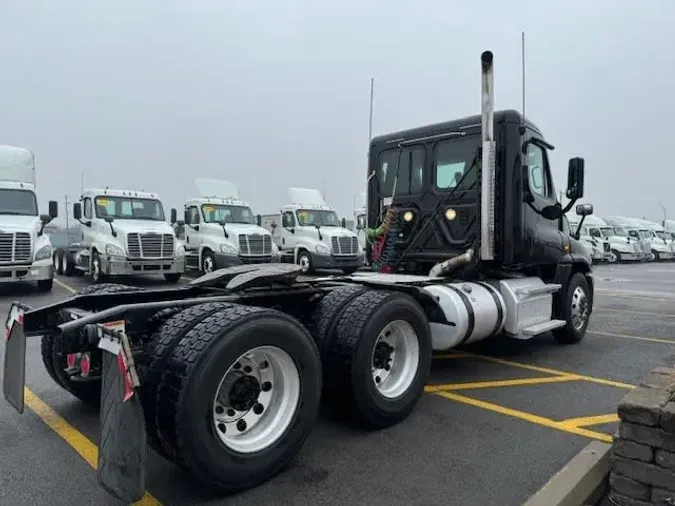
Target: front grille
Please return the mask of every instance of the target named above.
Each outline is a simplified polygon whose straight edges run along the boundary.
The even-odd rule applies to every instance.
[[[31,239],[29,233],[21,232],[15,233],[0,233],[0,263],[26,263],[31,261]]]
[[[642,246],[643,252],[648,253],[652,252],[651,251],[651,246],[649,242],[647,241],[642,241]]]
[[[603,244],[603,248],[605,252],[610,252],[611,250],[611,246],[608,242],[604,242]]]
[[[331,237],[331,244],[334,255],[345,255],[352,256],[357,254],[359,249],[357,237],[351,237],[346,236],[342,237]]]
[[[272,240],[271,235],[263,234],[240,234],[238,237],[240,254],[243,256],[269,256],[272,252]]]
[[[127,247],[129,258],[147,258],[152,259],[173,257],[174,253],[174,236],[171,234],[145,233],[141,234],[137,233],[130,233],[127,237]]]

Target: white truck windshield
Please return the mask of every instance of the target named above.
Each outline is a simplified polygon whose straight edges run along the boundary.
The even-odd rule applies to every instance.
[[[629,236],[628,235],[626,231],[622,228],[620,227],[616,227],[613,229],[616,236],[625,237]]]
[[[209,223],[223,223],[255,224],[255,220],[252,212],[250,208],[245,206],[220,205],[214,204],[205,204],[201,206],[204,222]]]
[[[143,220],[164,221],[165,217],[163,207],[160,201],[155,199],[103,196],[98,196],[95,200],[96,218],[102,218],[111,217],[117,219],[136,219]]]
[[[602,233],[603,237],[608,238],[612,236],[617,235],[612,227],[601,227],[600,229]]]
[[[34,192],[20,189],[0,189],[0,215],[13,215],[34,216],[38,215],[37,201]]]
[[[322,226],[333,226],[335,227],[340,226],[339,220],[337,215],[334,211],[318,210],[299,209],[296,214],[297,214],[298,221],[301,226],[313,226],[317,225]]]

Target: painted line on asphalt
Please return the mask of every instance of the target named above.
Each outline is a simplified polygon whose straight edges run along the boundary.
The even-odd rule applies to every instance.
[[[618,415],[616,413],[612,413],[612,414],[593,416],[573,418],[564,420],[560,422],[563,425],[571,427],[583,427],[613,423],[619,421]]]
[[[54,283],[56,284],[67,291],[69,291],[71,294],[76,292],[77,290],[56,278],[54,278]]]
[[[38,397],[27,387],[25,387],[25,404],[48,426],[74,449],[93,469],[97,469],[98,461],[98,449],[96,445],[84,435],[59,415],[48,405]],[[136,506],[161,506],[160,502],[146,490],[145,494],[142,499],[132,504]]]
[[[552,375],[563,376],[618,388],[632,389],[636,386],[627,383],[584,375],[571,372],[565,371],[518,362],[495,357],[467,352],[463,352],[460,354],[452,354],[454,353],[434,355],[434,359],[447,359],[476,358],[499,364]]]
[[[554,429],[576,435],[605,442],[611,443],[613,439],[611,435],[574,426],[569,424],[564,421],[556,421],[548,418],[484,401],[461,395],[453,392],[439,391],[433,394],[458,402],[511,417],[526,421],[530,423]]]
[[[589,329],[588,333],[591,334],[609,337],[619,338],[633,340],[666,344],[672,345],[675,344],[675,340],[671,339],[658,338],[650,337],[646,337],[623,334],[612,333],[600,331],[590,331]]]
[[[521,378],[505,380],[474,382],[447,384],[432,384],[425,387],[425,392],[432,393],[440,391],[465,390],[491,388],[495,388],[513,386],[534,385],[572,381],[578,381],[577,377],[557,375],[548,377],[534,378]]]

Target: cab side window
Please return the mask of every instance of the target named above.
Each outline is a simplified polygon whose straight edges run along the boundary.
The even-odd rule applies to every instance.
[[[186,209],[185,216],[185,220],[186,224],[194,225],[199,224],[200,220],[198,207],[194,206],[191,206]]]
[[[553,199],[554,193],[552,182],[550,178],[550,173],[547,155],[543,148],[534,144],[530,143],[527,150],[529,183],[531,191],[535,194],[546,199]]]
[[[599,229],[591,229],[591,236],[595,238],[602,238],[602,235]]]
[[[84,218],[88,219],[92,219],[92,202],[90,198],[85,198],[83,201],[83,212]]]
[[[282,218],[282,226],[286,228],[290,228],[295,227],[295,217],[293,212],[292,211],[288,211],[283,213]]]

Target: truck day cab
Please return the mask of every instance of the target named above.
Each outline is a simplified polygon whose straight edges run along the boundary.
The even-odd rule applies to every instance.
[[[35,282],[39,291],[51,291],[53,282],[52,246],[48,236],[44,232],[44,227],[58,215],[57,201],[49,201],[49,214],[39,215],[36,193],[35,167],[33,153],[25,148],[0,144],[0,284],[19,282]]]
[[[211,489],[228,494],[254,487],[281,472],[297,455],[317,418],[322,398],[371,427],[385,428],[405,420],[420,400],[429,377],[433,351],[443,351],[501,334],[525,340],[552,329],[556,341],[569,345],[583,340],[594,303],[590,259],[566,230],[565,214],[583,194],[584,164],[579,158],[570,160],[566,207],[556,201],[547,154],[551,147],[537,128],[513,111],[492,113],[492,52],[482,54],[483,115],[374,139],[369,162],[375,174],[368,192],[369,223],[376,223],[384,206],[394,206],[387,235],[378,237],[372,247],[386,250],[392,274],[366,273],[299,280],[302,266],[289,264],[241,265],[214,271],[184,285],[150,290],[114,284],[88,286],[70,298],[37,309],[15,302],[8,313],[3,385],[4,398],[20,413],[24,412],[26,338],[41,337],[43,365],[57,384],[84,402],[101,406],[98,480],[110,494],[127,503],[139,500],[145,492],[146,443]],[[300,210],[325,212],[324,205],[300,199],[283,225],[314,234],[314,245],[344,251],[337,230],[336,217],[298,220]],[[404,152],[400,169],[401,191],[395,193],[384,168],[392,169],[391,149]],[[593,208],[586,203],[575,208],[581,217],[590,214]],[[381,237],[397,239],[382,244]],[[399,274],[401,270],[423,274]],[[381,267],[381,257],[372,266]]]
[[[289,203],[282,206],[279,226],[279,215],[266,215],[263,222],[270,230],[280,250],[280,262],[299,264],[304,274],[312,274],[318,269],[339,269],[348,274],[355,272],[358,268],[364,265],[364,253],[360,247],[357,235],[344,226],[331,206],[326,203],[320,191],[315,189],[291,187],[287,189]]]
[[[178,282],[185,268],[185,252],[183,246],[178,244],[173,229],[165,219],[163,206],[157,194],[139,191],[107,189],[86,189],[73,207],[74,218],[80,223],[81,240],[57,251],[55,255],[58,273],[66,275],[89,274],[95,283],[102,283],[112,276],[126,276],[160,274],[169,282]],[[172,209],[172,216],[177,212]]]
[[[185,202],[184,221],[174,223],[177,227],[179,239],[186,249],[186,268],[197,270],[208,274],[216,269],[237,265],[255,263],[270,263],[279,259],[279,249],[272,239],[271,234],[258,223],[248,204],[239,198],[239,191],[232,182],[198,177],[194,182],[202,196],[189,199]]]

